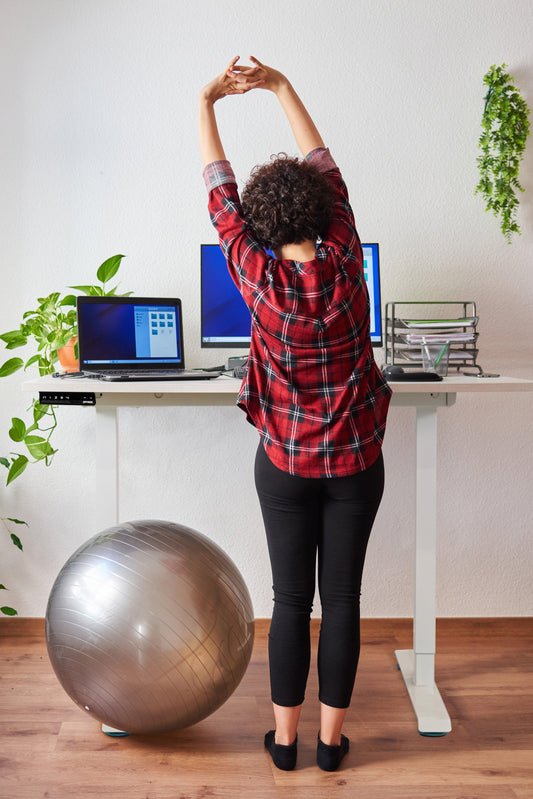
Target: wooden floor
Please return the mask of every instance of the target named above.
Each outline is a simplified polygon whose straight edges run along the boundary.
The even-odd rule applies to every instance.
[[[42,620],[6,619],[0,621],[0,799],[71,799],[112,797],[134,799],[326,799],[533,799],[533,619],[465,620],[441,620],[438,625],[437,681],[453,721],[453,732],[444,738],[424,738],[417,733],[415,719],[392,651],[412,646],[411,623],[405,620],[363,621],[363,647],[354,701],[344,730],[351,740],[351,749],[337,773],[321,773],[315,762],[317,726],[316,673],[312,672],[300,728],[298,764],[294,773],[277,771],[263,748],[263,733],[273,726],[269,698],[266,648],[267,624],[259,620],[252,662],[239,688],[222,708],[197,726],[171,734],[113,739],[103,735],[98,724],[71,701],[60,686],[47,659]]]

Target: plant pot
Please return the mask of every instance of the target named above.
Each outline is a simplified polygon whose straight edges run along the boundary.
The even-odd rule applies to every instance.
[[[77,337],[73,337],[67,345],[57,350],[58,357],[62,368],[63,372],[74,372],[79,370],[79,362],[75,355],[75,346],[77,341]]]

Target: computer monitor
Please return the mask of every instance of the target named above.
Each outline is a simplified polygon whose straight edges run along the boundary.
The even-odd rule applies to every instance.
[[[371,342],[374,347],[381,347],[383,343],[382,338],[382,316],[381,303],[380,278],[379,245],[376,243],[362,243],[364,274],[369,296],[370,312],[370,334]]]
[[[251,334],[251,319],[249,310],[230,276],[224,256],[218,244],[201,244],[201,347],[206,348],[218,347],[231,348],[249,348]],[[382,334],[379,259],[379,247],[377,243],[362,244],[364,263],[364,275],[368,289],[370,302],[371,338],[372,345],[376,347],[382,346]]]

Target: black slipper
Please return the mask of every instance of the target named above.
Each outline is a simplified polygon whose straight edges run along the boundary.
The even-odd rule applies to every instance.
[[[289,771],[294,769],[297,757],[297,737],[291,745],[283,745],[275,743],[275,731],[271,730],[265,734],[265,746],[271,756],[275,766],[280,770]]]
[[[325,771],[335,771],[338,767],[345,754],[349,751],[349,739],[345,736],[341,734],[341,741],[340,745],[328,745],[324,744],[318,735],[317,752],[317,763],[320,768]]]

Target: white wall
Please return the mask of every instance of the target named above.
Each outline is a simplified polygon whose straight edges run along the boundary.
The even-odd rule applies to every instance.
[[[507,63],[528,103],[533,106],[532,0],[380,0],[235,2],[159,0],[0,0],[1,330],[12,329],[37,296],[92,279],[97,266],[112,253],[127,253],[121,272],[123,290],[183,297],[189,365],[213,365],[229,354],[199,349],[199,244],[215,239],[209,223],[196,138],[197,91],[235,54],[255,55],[287,72],[308,105],[348,182],[362,240],[380,242],[384,300],[475,299],[480,316],[480,358],[485,369],[533,378],[533,253],[532,142],[523,165],[522,235],[509,247],[473,190],[477,181],[476,158],[484,91],[481,78],[492,64]],[[532,396],[461,396],[453,408],[439,411],[439,523],[438,614],[445,616],[532,615]],[[121,513],[124,519],[155,517],[181,521],[213,537],[235,559],[250,587],[257,617],[271,614],[270,574],[251,472],[257,437],[238,409],[122,410]],[[94,534],[94,410],[61,407],[57,443],[60,449],[52,468],[34,467],[0,495],[1,515],[27,519],[23,554],[10,545],[2,531],[0,580],[13,590],[0,597],[28,617],[44,615],[48,593],[60,567],[79,544]],[[409,616],[413,609],[414,411],[393,408],[386,437],[387,490],[371,542],[364,585],[364,616]],[[281,150],[296,152],[285,119],[272,96],[259,92],[219,104],[221,131],[241,184],[252,165]],[[21,374],[0,381],[0,455],[9,453],[8,422],[30,403],[20,391]]]

